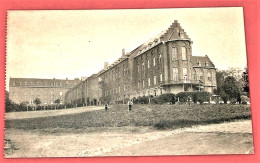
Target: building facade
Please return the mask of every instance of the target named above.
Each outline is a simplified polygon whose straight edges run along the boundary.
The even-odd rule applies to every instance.
[[[33,101],[38,97],[41,101],[41,105],[51,105],[55,104],[55,100],[60,99],[60,104],[64,104],[65,102],[65,95],[67,92],[69,90],[74,86],[81,82],[80,81],[79,79],[70,80],[66,79],[67,80],[55,79],[45,79],[25,78],[10,78],[9,89],[9,97],[13,102],[18,103],[26,102],[27,103],[33,105]]]
[[[83,80],[74,86],[69,90],[67,92],[65,96],[66,105],[67,104],[71,104],[74,106],[96,105],[99,105],[100,99],[102,95],[101,94],[101,90],[97,75],[98,74],[94,74],[92,75],[84,80]]]
[[[130,52],[126,54],[124,48],[120,58],[110,65],[108,65],[105,61],[104,68],[91,78],[92,83],[90,82],[85,82],[85,89],[81,89],[80,84],[72,88],[68,93],[68,98],[66,98],[66,102],[76,101],[76,99],[69,98],[72,91],[80,92],[80,88],[82,91],[82,99],[92,98],[93,95],[88,93],[93,86],[94,92],[98,92],[95,98],[98,104],[107,102],[112,103],[124,103],[129,99],[136,98],[140,96],[155,96],[166,93],[177,93],[187,91],[204,91],[213,92],[213,89],[216,88],[216,70],[215,66],[208,56],[192,56],[192,41],[177,21],[175,21],[167,30],[162,32],[157,36],[151,39]],[[78,98],[75,95],[74,98]]]

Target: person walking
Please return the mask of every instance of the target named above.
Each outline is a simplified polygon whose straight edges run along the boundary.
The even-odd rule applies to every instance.
[[[128,102],[128,111],[131,111],[132,109],[133,102],[130,100]]]
[[[104,108],[105,106],[105,111],[109,110],[108,109],[108,105],[107,101],[105,105]]]

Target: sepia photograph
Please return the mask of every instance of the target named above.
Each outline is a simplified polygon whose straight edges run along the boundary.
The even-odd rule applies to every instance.
[[[6,55],[6,68],[4,158],[68,157],[146,156],[203,155],[254,154],[247,61],[243,7],[214,7],[210,8],[184,8],[150,9],[80,10],[9,10],[7,14]]]

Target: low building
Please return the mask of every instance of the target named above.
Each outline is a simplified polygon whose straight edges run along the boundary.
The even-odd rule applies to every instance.
[[[45,79],[25,78],[10,78],[9,89],[9,97],[12,101],[16,103],[20,103],[25,102],[29,104],[33,104],[33,101],[38,97],[41,101],[41,105],[51,105],[55,104],[55,100],[60,99],[60,104],[64,104],[65,100],[65,96],[66,92],[79,83],[81,81],[78,79],[71,80],[65,79],[67,80],[57,79]]]

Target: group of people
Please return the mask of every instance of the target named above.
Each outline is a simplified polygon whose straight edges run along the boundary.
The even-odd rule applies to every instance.
[[[127,103],[128,107],[128,111],[131,111],[132,109],[133,103],[130,99]],[[104,107],[105,107],[106,112],[108,109],[108,103],[106,102]]]

